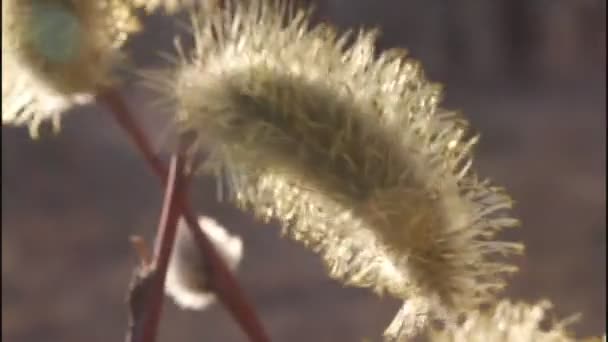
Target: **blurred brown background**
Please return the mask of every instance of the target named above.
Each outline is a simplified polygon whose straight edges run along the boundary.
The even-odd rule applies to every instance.
[[[482,136],[476,157],[478,171],[508,189],[517,202],[516,215],[523,220],[523,227],[504,236],[527,243],[527,256],[518,260],[522,271],[513,278],[507,296],[532,301],[547,297],[556,304],[555,319],[581,311],[583,320],[572,327],[580,335],[603,334],[606,329],[606,176],[606,3],[600,0],[329,0],[319,4],[319,16],[344,28],[360,25],[382,27],[381,47],[405,46],[415,58],[422,60],[430,78],[446,84],[446,108],[462,110]],[[92,105],[66,114],[62,134],[32,142],[24,129],[2,127],[2,337],[11,342],[57,341],[122,341],[126,323],[125,292],[135,259],[126,238],[135,233],[151,238],[159,215],[161,188],[105,111]],[[246,258],[238,275],[275,341],[356,341],[368,336],[376,341],[398,307],[398,302],[375,297],[364,290],[346,289],[326,278],[317,257],[290,241],[279,238],[277,227],[265,227],[226,203],[216,203],[213,179],[200,179],[194,189],[195,206],[244,237]],[[223,309],[217,305],[202,313],[182,312],[167,300],[160,341],[245,341]],[[170,47],[174,25],[169,18],[155,17],[148,19],[148,32],[134,39],[130,45],[137,63],[156,66],[160,60],[151,50]],[[144,108],[151,96],[139,88],[127,88],[125,93],[155,139],[162,144],[163,114]]]

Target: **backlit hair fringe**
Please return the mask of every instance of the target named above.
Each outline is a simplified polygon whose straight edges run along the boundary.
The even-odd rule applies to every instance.
[[[506,193],[486,180],[479,180],[473,171],[471,151],[478,137],[466,138],[467,126],[463,118],[438,108],[441,89],[425,79],[419,64],[406,57],[403,50],[375,51],[376,31],[338,34],[327,25],[309,25],[310,10],[297,9],[284,0],[227,1],[225,8],[194,20],[195,49],[191,56],[181,54],[174,69],[147,74],[149,86],[162,90],[166,100],[176,105],[176,123],[183,131],[197,133],[200,147],[212,151],[204,168],[227,182],[236,203],[264,219],[279,219],[284,233],[321,255],[330,276],[347,285],[370,288],[378,294],[388,294],[406,302],[386,332],[387,339],[397,339],[413,334],[431,317],[451,320],[461,313],[493,300],[496,292],[504,286],[503,274],[515,272],[516,267],[496,258],[522,252],[522,244],[494,240],[495,234],[504,228],[516,226],[519,222],[505,213],[513,204]]]

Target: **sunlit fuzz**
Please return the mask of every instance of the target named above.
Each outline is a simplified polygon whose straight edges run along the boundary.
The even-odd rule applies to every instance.
[[[429,312],[441,317],[451,317],[489,301],[504,284],[503,275],[517,268],[495,257],[521,252],[522,245],[494,240],[495,233],[518,223],[503,211],[511,207],[511,201],[504,191],[478,179],[471,169],[471,149],[478,139],[466,137],[467,124],[460,116],[439,110],[440,88],[425,79],[418,63],[406,58],[401,50],[374,51],[376,33],[363,31],[357,35],[337,35],[329,26],[309,26],[310,11],[296,10],[285,1],[250,1],[227,1],[225,9],[195,21],[195,48],[192,56],[181,55],[174,69],[147,74],[149,85],[165,93],[167,102],[176,106],[178,127],[198,135],[200,146],[211,151],[204,170],[214,173],[227,183],[235,202],[265,219],[276,219],[282,223],[284,233],[321,255],[331,276],[349,285],[369,288],[408,301],[387,332],[394,336],[409,335],[417,325],[422,325]],[[418,319],[403,319],[405,312],[418,312]]]
[[[551,306],[549,302],[543,301],[533,305],[522,303],[513,303],[507,300],[503,300],[490,310],[468,312],[463,324],[447,329],[430,329],[428,335],[428,341],[435,342],[485,342],[489,341],[496,342],[572,342],[579,341],[566,330],[568,324],[575,320],[576,316],[551,325],[547,330],[542,327]]]
[[[112,75],[113,68],[123,59],[119,50],[130,33],[138,30],[138,24],[126,0],[101,0],[91,1],[69,0],[8,0],[2,2],[2,123],[17,125],[29,125],[32,135],[36,134],[40,123],[45,120],[54,118],[57,124],[59,114],[75,103],[90,100],[92,96],[99,88],[111,85],[115,80]]]
[[[169,263],[164,291],[181,307],[186,309],[201,310],[205,308],[214,301],[215,296],[208,283],[209,273],[209,266],[187,226],[182,219],[178,225],[175,245]],[[213,219],[206,217],[199,217],[199,223],[201,228],[211,241],[230,270],[235,271],[241,259],[243,251],[242,239],[231,235]]]

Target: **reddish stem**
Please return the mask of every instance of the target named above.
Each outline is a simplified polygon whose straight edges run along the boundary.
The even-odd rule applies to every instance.
[[[223,261],[205,233],[201,229],[196,218],[192,213],[183,190],[179,188],[176,195],[176,202],[204,256],[209,261],[210,269],[210,284],[216,293],[219,300],[228,310],[252,342],[266,342],[270,341],[264,329],[253,308],[249,303],[234,276]],[[163,184],[167,184],[167,168],[154,152],[152,146],[132,116],[127,106],[120,95],[116,90],[111,89],[98,95],[98,101],[106,105],[117,122],[130,137],[148,164],[158,176]]]
[[[159,226],[156,237],[154,252],[154,263],[152,267],[155,273],[154,281],[155,281],[148,299],[148,303],[147,312],[143,321],[142,333],[141,337],[143,342],[155,342],[162,311],[162,307],[164,296],[164,285],[168,266],[173,247],[177,229],[177,225],[180,214],[177,198],[179,192],[183,184],[184,179],[183,174],[183,160],[178,156],[174,156],[171,161]]]

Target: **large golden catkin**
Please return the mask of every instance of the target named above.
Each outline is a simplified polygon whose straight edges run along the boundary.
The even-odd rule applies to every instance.
[[[205,168],[226,180],[237,203],[265,219],[276,218],[283,224],[284,232],[321,255],[331,276],[349,285],[364,287],[408,301],[386,334],[394,338],[410,334],[431,314],[445,319],[489,301],[504,284],[502,274],[515,271],[515,267],[492,256],[522,252],[521,244],[493,241],[494,234],[503,228],[516,225],[517,221],[500,212],[512,205],[504,191],[478,179],[471,169],[471,149],[477,138],[465,138],[466,125],[463,119],[439,109],[440,88],[425,79],[419,65],[406,57],[403,51],[393,50],[377,53],[374,49],[376,32],[339,35],[325,25],[309,27],[309,11],[295,10],[283,0],[250,0],[246,1],[228,1],[225,10],[195,20],[195,50],[192,56],[182,56],[175,69],[148,74],[150,85],[160,90],[176,105],[178,125],[185,131],[196,132],[201,144],[212,151]],[[418,312],[420,319],[402,319],[410,312]]]

